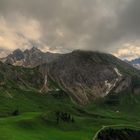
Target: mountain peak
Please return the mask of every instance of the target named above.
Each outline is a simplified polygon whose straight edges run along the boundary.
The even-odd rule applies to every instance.
[[[47,63],[54,60],[55,59],[59,56],[59,54],[47,53],[42,52],[38,47],[34,46],[30,49],[26,49],[25,51],[20,50],[22,49],[17,49],[10,54],[6,57],[3,59],[1,59],[2,62],[18,66],[30,67],[34,67],[40,65],[44,63]]]
[[[34,46],[29,50],[41,50],[37,48],[39,47]]]
[[[18,48],[19,49],[14,50],[13,53],[13,54],[16,53],[22,53],[22,50]]]
[[[14,51],[13,52],[13,53],[7,57],[11,57],[14,59],[16,58],[18,61],[22,59],[24,59],[24,55],[22,51],[23,50],[17,49]],[[12,55],[13,56],[11,56],[11,55]]]
[[[134,59],[130,61],[127,60],[128,63],[131,64],[131,65],[139,70],[140,70],[140,57],[135,59]]]
[[[38,53],[43,52],[35,46],[34,46],[28,51],[33,52],[40,52]]]
[[[80,104],[85,104],[100,97],[104,97],[113,92],[117,94],[118,93],[122,91],[128,90],[131,86],[131,83],[133,79],[130,78],[133,77],[133,73],[137,73],[139,76],[139,72],[128,64],[124,62],[112,55],[100,52],[88,51],[77,50],[70,53],[62,55],[57,59],[51,63],[47,64],[44,68],[47,72],[50,77],[55,81],[57,81],[57,84],[64,88],[73,100],[74,101]]]

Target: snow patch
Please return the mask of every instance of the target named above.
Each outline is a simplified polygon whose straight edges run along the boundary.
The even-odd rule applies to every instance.
[[[112,84],[108,82],[108,80],[105,81],[105,86],[107,87],[106,94],[106,95],[110,92],[112,88]]]
[[[47,90],[47,86],[48,80],[47,73],[44,78],[44,84],[40,91],[38,92],[42,92],[43,90]]]
[[[56,91],[60,91],[61,90],[57,88]]]
[[[117,68],[114,68],[115,71],[117,75],[121,77],[122,75]]]
[[[108,80],[105,81],[105,85],[107,89],[106,88],[106,92],[105,95],[109,94],[112,89],[116,86],[116,84],[119,80],[117,77],[114,82],[110,83],[109,84]]]
[[[47,75],[45,75],[45,78],[44,85],[47,85],[48,80],[47,79]]]
[[[105,86],[109,88],[111,88],[112,85],[108,82],[108,80],[105,81]]]

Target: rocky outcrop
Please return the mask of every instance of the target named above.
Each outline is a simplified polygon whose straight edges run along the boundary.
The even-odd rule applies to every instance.
[[[72,99],[74,101],[80,104],[85,104],[89,102],[98,98],[106,96],[112,92],[118,93],[124,90],[131,89],[132,78],[130,77],[133,75],[132,72],[139,74],[137,70],[134,69],[134,68],[111,55],[102,53],[95,52],[75,51],[74,52],[67,54],[65,54],[60,57],[54,61],[48,64],[42,66],[47,71],[48,75],[53,81],[57,82],[60,87],[67,92]],[[124,70],[128,69],[127,72]]]
[[[49,91],[48,83],[48,79],[47,72],[44,76],[44,82],[43,86],[40,90],[41,94],[43,92]]]
[[[15,50],[13,53],[4,58],[2,58],[0,59],[3,63],[10,64],[17,66],[30,67],[35,67],[44,63],[48,63],[58,58],[60,54],[52,53],[49,52],[45,53],[38,49],[39,48],[34,47],[29,50],[28,49],[24,51],[23,51],[19,49]]]
[[[18,88],[33,89],[33,88],[37,90],[41,89],[41,88],[44,83],[44,78],[42,74],[42,73],[39,72],[38,67],[34,68],[29,68],[31,69],[20,67],[16,67],[11,65],[5,64],[4,64],[0,62],[0,88],[6,88],[4,89]]]
[[[131,77],[127,76],[125,76],[121,78],[121,79],[118,83],[118,85],[114,88],[114,92],[117,93],[118,93],[124,90],[128,89],[130,92],[132,89],[132,85],[131,87],[132,83]]]
[[[5,62],[6,64],[1,64],[1,68],[2,74],[0,71],[1,77],[0,86],[5,85],[8,80],[5,81],[4,79],[9,79],[9,81],[16,81],[18,85],[23,85],[26,87],[36,86],[40,92],[48,91],[52,89],[61,89],[67,93],[71,98],[74,102],[85,105],[89,102],[98,98],[104,97],[111,93],[118,93],[125,90],[131,90],[136,92],[136,85],[138,90],[140,86],[140,71],[137,70],[130,65],[111,55],[103,53],[87,51],[74,51],[70,53],[61,55],[52,54],[50,53],[44,54],[36,48],[32,48],[31,50],[25,50],[23,53],[21,50],[17,50],[12,54],[8,56]],[[33,69],[29,69],[21,67],[14,67],[11,65],[7,65],[7,64],[20,65],[26,67],[33,67],[37,65],[42,64],[42,65],[37,67]],[[137,77],[137,79],[133,77]],[[39,89],[38,87],[39,84]]]

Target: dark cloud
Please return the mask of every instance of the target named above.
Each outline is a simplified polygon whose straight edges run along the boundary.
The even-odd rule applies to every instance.
[[[25,17],[27,19],[32,19],[37,21],[40,25],[40,31],[42,35],[39,39],[42,45],[48,46],[52,50],[59,49],[62,51],[66,50],[81,49],[86,49],[108,51],[113,52],[117,48],[119,48],[118,43],[128,43],[134,40],[139,40],[140,32],[140,17],[139,19],[140,11],[140,1],[136,0],[75,0],[0,0],[0,10],[1,16],[3,16],[8,23],[8,24],[12,24],[16,29],[17,24],[17,20],[13,20],[21,16]]]

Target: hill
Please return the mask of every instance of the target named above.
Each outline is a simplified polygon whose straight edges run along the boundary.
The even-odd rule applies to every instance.
[[[69,93],[70,97],[76,102],[81,104],[85,104],[89,102],[98,98],[103,97],[107,95],[112,92],[118,93],[122,91],[137,91],[136,86],[137,88],[140,78],[140,71],[137,70],[130,65],[113,56],[112,55],[103,53],[87,51],[74,51],[74,52],[62,55],[57,59],[53,61],[50,63],[45,64],[41,66],[41,69],[49,75],[50,79],[56,82],[65,92]]]
[[[0,75],[1,79],[0,94],[0,140],[47,140],[45,139],[53,140],[90,140],[101,130],[104,125],[107,128],[117,128],[121,126],[122,129],[127,128],[131,128],[134,132],[139,129],[140,125],[139,112],[140,107],[139,76],[139,71],[135,69],[126,63],[118,59],[111,55],[97,52],[75,51],[71,53],[63,55],[49,63],[33,68],[27,68],[0,63]],[[108,93],[100,91],[102,81],[107,80],[106,87],[108,82],[114,82],[118,78],[117,82]],[[88,93],[87,87],[93,89],[92,85],[96,86],[95,83],[99,85],[95,88],[101,92]],[[77,90],[70,92],[72,88],[78,89],[80,83],[83,89],[87,92],[81,92],[81,90]],[[88,103],[83,97],[83,93],[88,97]],[[73,97],[74,94],[78,95],[78,100]],[[124,82],[126,88],[121,88]],[[99,94],[97,99],[93,94]],[[102,86],[106,86],[104,82]],[[79,97],[82,102],[79,102]],[[120,92],[115,92],[117,90]]]

